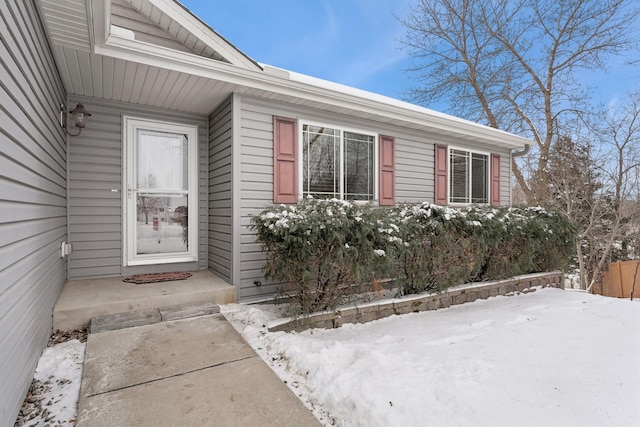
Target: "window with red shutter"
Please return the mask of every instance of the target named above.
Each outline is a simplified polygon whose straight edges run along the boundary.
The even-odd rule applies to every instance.
[[[459,148],[436,145],[436,204],[459,204],[463,205],[474,204],[487,204],[491,202],[491,162],[489,153],[477,152]]]
[[[380,205],[387,206],[395,204],[395,138],[387,136],[379,136],[333,127],[305,123],[301,124],[301,143],[302,149],[298,149],[298,124],[295,119],[273,116],[273,137],[274,173],[273,199],[275,203],[296,203],[300,194],[304,197],[309,196],[317,198],[337,198],[345,200],[374,202],[377,198]],[[298,184],[299,176],[298,161],[302,162],[301,173],[302,182]],[[375,155],[378,150],[378,166],[376,170]],[[376,172],[377,174],[378,188],[376,193]]]

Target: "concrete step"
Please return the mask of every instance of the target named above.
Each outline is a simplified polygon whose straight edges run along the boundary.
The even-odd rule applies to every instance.
[[[134,284],[122,282],[122,277],[76,280],[67,282],[54,307],[53,320],[53,330],[67,331],[88,326],[93,317],[115,314],[139,310],[155,309],[180,304],[211,302],[217,304],[225,304],[235,302],[236,296],[235,287],[231,285],[213,273],[205,270],[192,272],[192,277],[185,280],[143,284]]]
[[[152,324],[167,321],[176,320],[207,315],[214,314],[218,314],[220,310],[217,304],[209,302],[197,302],[174,305],[166,307],[137,310],[93,317],[90,323],[89,333],[94,334],[109,331]]]

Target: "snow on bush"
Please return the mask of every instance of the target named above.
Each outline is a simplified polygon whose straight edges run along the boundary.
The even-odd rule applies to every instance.
[[[280,283],[279,295],[290,300],[290,315],[302,315],[333,308],[366,294],[372,284],[380,279],[395,278],[400,294],[444,289],[450,286],[480,280],[491,280],[534,272],[561,269],[566,265],[574,245],[575,227],[563,217],[540,208],[511,208],[480,206],[457,209],[429,204],[403,204],[390,208],[381,208],[334,199],[322,200],[308,198],[295,205],[272,206],[252,218],[252,228],[267,255],[266,276]]]

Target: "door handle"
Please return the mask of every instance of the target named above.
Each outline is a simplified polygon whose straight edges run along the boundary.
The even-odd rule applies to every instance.
[[[128,198],[131,199],[132,197],[132,193],[134,193],[140,191],[136,188],[132,188],[130,184],[128,186]]]

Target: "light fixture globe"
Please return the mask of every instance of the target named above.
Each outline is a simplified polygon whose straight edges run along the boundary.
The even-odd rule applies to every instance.
[[[60,125],[63,129],[66,134],[70,136],[78,136],[86,126],[87,117],[90,117],[92,114],[87,111],[82,103],[78,103],[76,107],[72,110],[67,112],[65,106],[61,102],[60,107]],[[78,130],[77,133],[71,133],[69,128],[71,120]]]
[[[81,103],[78,103],[75,109],[71,110],[70,113],[74,122],[75,126],[82,129],[86,126],[86,118],[92,115],[83,107],[85,106]]]

